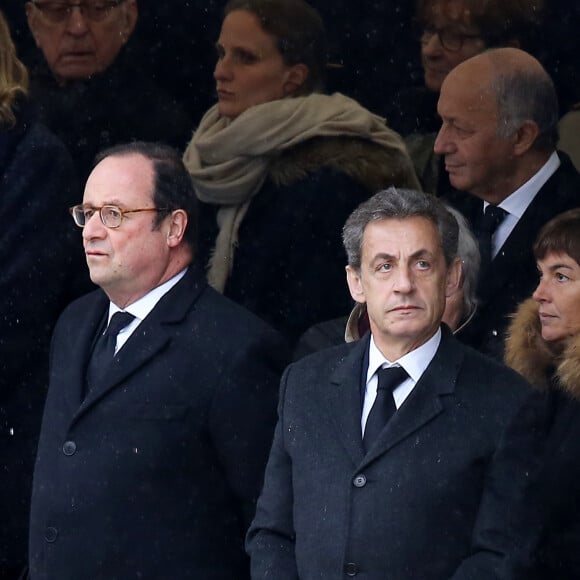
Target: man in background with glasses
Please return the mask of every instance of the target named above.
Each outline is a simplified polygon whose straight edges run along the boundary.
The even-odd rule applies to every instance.
[[[424,86],[406,89],[397,96],[393,108],[386,115],[390,126],[404,137],[424,190],[443,195],[451,188],[446,174],[442,169],[440,156],[433,155],[433,145],[440,123],[436,107],[442,83],[451,70],[467,59],[493,47],[508,46],[517,46],[533,52],[541,22],[543,0],[491,0],[484,2],[480,0],[419,0],[417,6],[417,18],[419,29],[419,40],[424,78]]]
[[[26,12],[30,29],[38,46],[42,51],[49,67],[57,80],[63,83],[73,80],[86,79],[104,71],[113,63],[121,49],[129,39],[136,25],[138,12],[136,0],[102,0],[72,3],[67,0],[36,0],[26,3]]]
[[[135,142],[102,153],[86,184],[83,203],[70,209],[74,220],[82,229],[83,244],[91,278],[100,289],[72,303],[60,318],[52,339],[49,392],[43,420],[34,478],[31,509],[30,568],[31,580],[70,580],[106,578],[245,580],[250,577],[243,547],[244,534],[252,518],[275,423],[278,381],[287,352],[278,334],[248,312],[207,286],[203,271],[195,262],[197,200],[179,154],[166,146]]]
[[[135,140],[162,141],[179,148],[183,148],[189,139],[193,122],[162,87],[158,86],[143,69],[130,41],[138,19],[137,0],[32,0],[25,4],[28,25],[42,56],[31,70],[31,98],[38,110],[40,119],[62,139],[69,149],[78,167],[81,179],[86,180],[96,153],[115,144]]]

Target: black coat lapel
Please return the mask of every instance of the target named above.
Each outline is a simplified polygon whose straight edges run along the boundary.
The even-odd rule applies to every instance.
[[[56,366],[59,370],[59,374],[56,380],[62,385],[70,412],[68,416],[73,417],[81,405],[84,397],[86,380],[86,371],[93,344],[97,333],[107,313],[109,301],[105,294],[99,290],[94,293],[94,299],[89,304],[82,320],[76,320],[64,335],[65,343],[59,347],[60,362]]]
[[[323,384],[318,388],[319,402],[323,409],[330,417],[330,422],[336,427],[337,437],[340,441],[351,458],[355,466],[359,464],[364,454],[361,429],[361,382],[363,374],[363,365],[369,345],[370,335],[355,343],[352,348],[340,362],[331,376],[328,384]]]

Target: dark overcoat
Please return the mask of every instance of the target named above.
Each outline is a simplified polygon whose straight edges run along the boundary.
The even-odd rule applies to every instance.
[[[525,437],[516,442],[509,437],[509,426],[529,391],[527,383],[514,372],[463,346],[446,330],[436,354],[417,385],[365,455],[361,439],[362,385],[369,339],[321,351],[289,366],[283,377],[279,407],[279,419],[266,472],[264,487],[247,541],[254,580],[337,580],[354,576],[370,580],[489,580],[503,577],[501,572],[518,536],[510,525],[509,508],[524,488],[529,458]]]
[[[0,483],[0,511],[3,521],[0,531],[0,577],[11,577],[13,571],[22,567],[27,559],[28,512],[35,452],[48,380],[48,353],[51,333],[62,310],[71,299],[79,295],[80,287],[88,284],[80,236],[66,209],[79,197],[72,160],[64,145],[45,127],[31,119],[25,103],[20,102],[16,112],[17,120],[15,126],[0,128]]]
[[[580,578],[580,463],[578,459],[580,455],[580,337],[577,333],[561,341],[556,347],[542,338],[538,303],[531,298],[520,306],[510,326],[506,346],[506,363],[522,374],[547,399],[545,428],[546,432],[546,443],[540,455],[540,464],[536,475],[531,478],[530,485],[523,504],[523,514],[530,529],[531,542],[525,544],[520,553],[518,580],[569,580]]]
[[[86,366],[93,339],[109,305],[101,289],[74,302],[59,320],[51,345],[50,382],[34,477],[31,511],[30,556],[31,580],[114,580],[176,578],[184,579],[227,580],[247,578],[248,564],[243,549],[243,536],[252,518],[275,423],[277,387],[286,352],[277,332],[207,286],[197,269],[193,267],[158,303],[117,354],[107,376],[83,399]]]

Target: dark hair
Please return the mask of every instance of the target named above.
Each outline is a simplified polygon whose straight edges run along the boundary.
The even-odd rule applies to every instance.
[[[541,230],[537,238],[533,249],[536,260],[540,260],[551,254],[563,253],[568,255],[580,265],[580,208],[576,208],[560,214],[545,224]]]
[[[499,137],[508,137],[515,133],[526,121],[532,121],[537,125],[539,132],[533,146],[537,150],[550,152],[554,150],[558,141],[558,125],[559,115],[558,100],[554,84],[547,72],[540,66],[537,71],[530,68],[514,68],[508,72],[498,71],[494,78],[493,85],[497,103],[498,123],[497,132]],[[488,53],[493,56],[493,50]]]
[[[116,156],[141,155],[152,162],[154,174],[154,186],[152,198],[156,208],[165,208],[157,214],[154,223],[154,229],[158,228],[162,221],[175,210],[180,209],[184,210],[189,218],[184,235],[184,241],[194,253],[197,243],[197,228],[198,210],[197,199],[190,176],[184,165],[181,155],[172,147],[158,143],[136,141],[118,145],[104,150],[97,154],[93,167],[106,158]]]
[[[381,191],[360,205],[349,217],[343,229],[343,243],[347,254],[348,264],[359,271],[361,264],[362,246],[365,228],[372,221],[378,221],[388,219],[402,219],[414,217],[422,217],[431,221],[437,228],[446,262],[448,267],[457,256],[458,238],[458,224],[455,218],[451,215],[442,202],[433,195],[414,190],[391,188]]]
[[[477,29],[487,48],[509,46],[515,42],[525,50],[531,50],[536,46],[542,18],[543,0],[463,0],[463,17],[469,18],[467,23]],[[428,27],[433,25],[435,14],[439,12],[451,19],[456,20],[448,10],[452,0],[417,0],[417,17],[422,27]]]
[[[323,90],[326,64],[326,36],[323,22],[317,10],[303,0],[229,0],[224,9],[224,17],[236,10],[243,10],[249,12],[257,17],[263,30],[274,37],[278,49],[286,65],[305,64],[308,69],[307,81],[293,94],[297,96]]]

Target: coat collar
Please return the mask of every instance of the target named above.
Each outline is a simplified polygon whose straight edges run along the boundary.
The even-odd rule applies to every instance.
[[[454,394],[459,370],[463,360],[463,350],[447,328],[443,326],[443,333],[441,343],[432,361],[410,395],[394,416],[367,454],[363,452],[361,429],[361,400],[360,387],[370,339],[369,335],[354,344],[352,348],[338,363],[330,378],[330,385],[322,385],[320,391],[321,401],[334,422],[338,437],[355,465],[360,469],[380,456],[424,426],[445,410],[442,398]]]
[[[521,374],[534,386],[541,389],[547,389],[552,385],[559,387],[571,397],[580,400],[580,335],[572,336],[564,342],[563,349],[556,351],[541,337],[541,328],[538,311],[540,306],[532,299],[528,299],[520,305],[509,327],[506,343],[505,358],[506,364]],[[553,382],[552,378],[558,379]]]
[[[330,415],[330,419],[337,429],[338,437],[356,466],[362,461],[364,454],[361,431],[361,383],[363,375],[363,366],[368,357],[370,334],[367,334],[364,338],[351,344],[346,356],[340,359],[330,377],[330,385],[324,384],[318,386],[319,400],[324,410]]]
[[[377,191],[391,184],[401,187],[420,188],[411,164],[405,157],[391,148],[385,147],[368,139],[344,135],[340,136],[323,136],[311,138],[284,151],[269,164],[269,177],[278,186],[288,186],[304,179],[305,175],[326,168],[348,176],[371,191]]]

